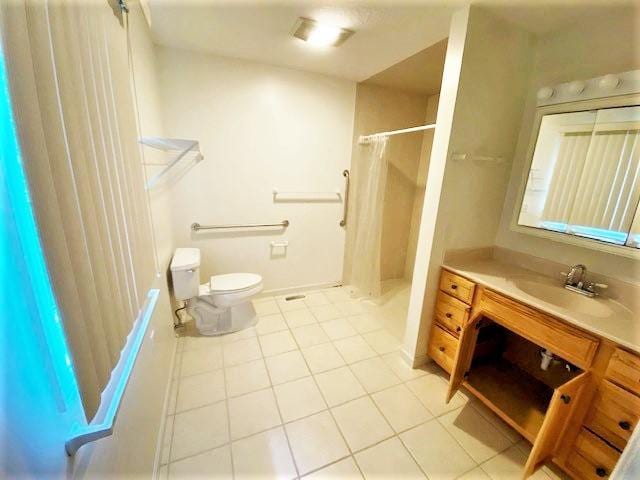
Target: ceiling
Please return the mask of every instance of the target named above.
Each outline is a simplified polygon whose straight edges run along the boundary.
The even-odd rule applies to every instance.
[[[451,16],[455,8],[456,1],[443,2],[425,1],[420,5],[395,3],[391,6],[378,2],[368,1],[366,6],[352,1],[305,1],[275,3],[269,0],[255,0],[251,3],[243,2],[164,0],[149,0],[154,40],[159,45],[238,58],[335,76],[355,81],[362,81],[444,39],[448,34]],[[302,16],[353,30],[355,34],[339,47],[314,48],[290,35],[297,18]]]
[[[443,39],[435,44],[380,72],[367,79],[363,83],[430,96],[440,92],[440,90],[448,39]]]

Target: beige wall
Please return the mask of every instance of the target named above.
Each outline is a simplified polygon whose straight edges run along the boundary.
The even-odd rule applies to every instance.
[[[254,272],[263,276],[265,290],[279,290],[339,283],[342,277],[345,231],[339,224],[344,204],[336,197],[332,202],[297,201],[293,202],[274,202],[273,189],[303,192],[342,191],[344,186],[343,170],[349,168],[352,136],[355,82],[246,61],[159,47],[158,57],[164,133],[170,137],[199,139],[205,159],[174,180],[171,189],[173,235],[176,247],[199,247],[202,254],[200,278],[202,282],[215,273]],[[285,230],[279,229],[192,233],[189,226],[194,222],[206,224],[273,223],[287,218],[292,224]],[[270,245],[271,241],[289,241],[286,254]]]
[[[412,210],[410,228],[404,274],[405,279],[411,280],[413,274],[421,216],[424,203],[425,191],[434,134],[434,130],[426,130],[423,135],[418,169],[416,179],[416,186],[414,194],[414,201]],[[439,94],[428,97],[427,110],[424,122],[426,124],[431,124],[436,123]]]
[[[424,359],[442,259],[447,249],[488,246],[493,245],[500,221],[500,215],[509,180],[509,168],[514,152],[528,86],[532,52],[532,38],[526,33],[509,25],[478,7],[458,11],[453,18],[438,111],[438,127],[435,133],[424,203],[430,207],[423,210],[418,243],[418,255],[414,273],[405,340],[405,356],[418,362]],[[502,165],[450,160],[453,152],[474,155],[499,156],[508,160]]]
[[[640,267],[637,260],[515,232],[510,229],[513,213],[517,203],[517,192],[527,160],[527,155],[536,107],[536,92],[541,87],[574,80],[591,78],[609,73],[616,73],[640,68],[640,17],[637,9],[612,9],[607,18],[579,23],[538,39],[531,82],[527,92],[525,109],[516,149],[508,192],[505,199],[501,222],[496,239],[497,245],[569,265],[583,263],[596,272],[622,280],[640,282]]]
[[[387,147],[386,157],[389,161],[385,193],[381,255],[381,278],[384,280],[404,277],[408,252],[411,221],[417,182],[423,135],[419,132],[405,135],[390,137]],[[367,148],[357,144],[357,139],[361,135],[410,127],[424,124],[428,97],[361,83],[357,87],[354,128],[354,141],[351,165],[353,181],[352,200],[350,204],[350,215],[357,215],[359,195],[358,182],[360,178],[358,164],[366,160]],[[352,250],[355,231],[348,229],[345,263],[345,283],[349,281],[348,274],[350,270]]]

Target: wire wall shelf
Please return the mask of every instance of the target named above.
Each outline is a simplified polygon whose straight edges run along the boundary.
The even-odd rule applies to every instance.
[[[171,170],[181,162],[181,160],[189,158],[195,163],[205,159],[201,152],[199,142],[195,140],[157,137],[141,137],[139,142],[146,146],[169,153],[166,162],[145,162],[145,165],[164,166],[161,170],[148,179],[146,185],[147,190],[152,188]]]

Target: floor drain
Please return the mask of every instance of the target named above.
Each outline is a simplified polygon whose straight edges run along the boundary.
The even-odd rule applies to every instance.
[[[293,296],[289,296],[285,297],[285,301],[289,301],[303,299],[307,297],[304,295],[291,295]]]

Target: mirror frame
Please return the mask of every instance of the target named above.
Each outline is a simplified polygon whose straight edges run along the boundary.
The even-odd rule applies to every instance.
[[[525,164],[522,170],[515,204],[512,215],[510,229],[516,232],[548,239],[560,243],[575,245],[581,247],[636,259],[640,259],[640,249],[621,245],[616,245],[598,240],[518,224],[526,187],[542,120],[545,115],[586,111],[599,109],[632,106],[640,106],[640,93],[616,96],[543,106],[536,108],[535,115],[529,142]]]

